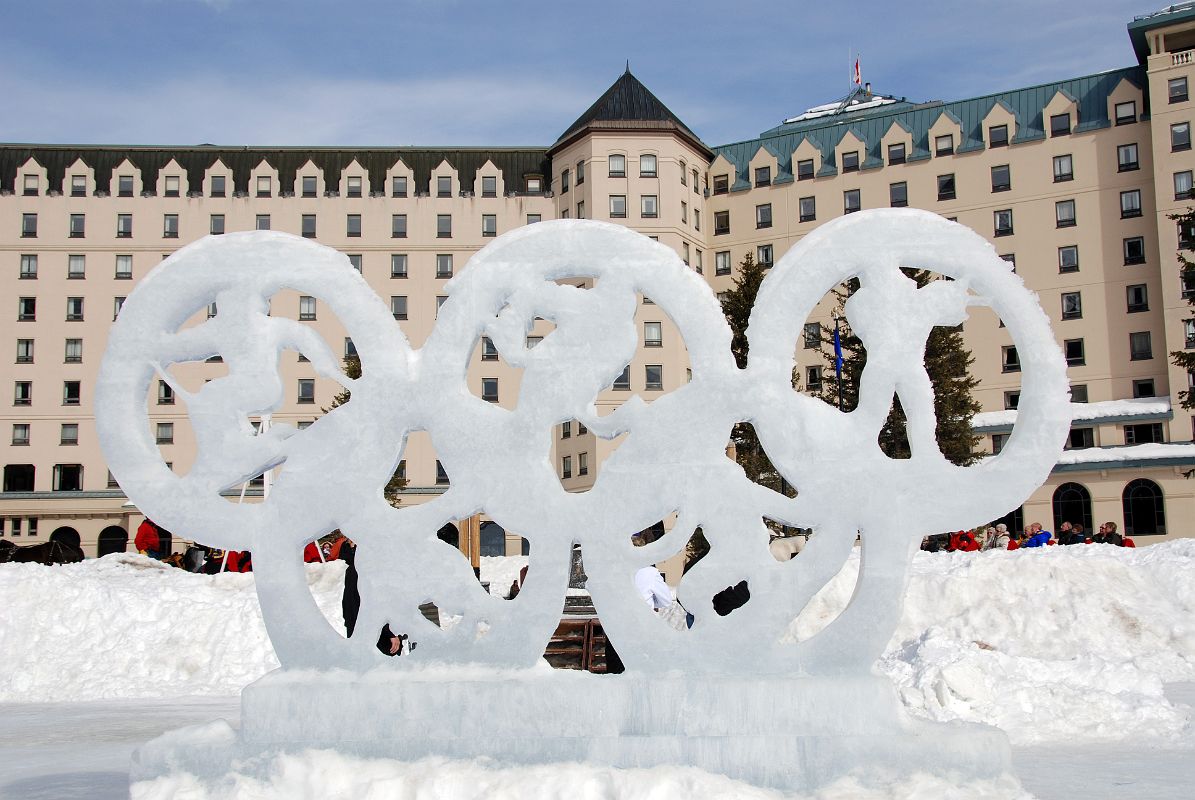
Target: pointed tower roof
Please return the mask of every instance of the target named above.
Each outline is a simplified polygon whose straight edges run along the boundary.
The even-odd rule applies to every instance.
[[[568,143],[591,131],[671,131],[688,140],[694,146],[712,159],[712,152],[691,130],[630,72],[629,65],[627,69],[601,97],[572,124],[558,139],[549,152],[557,150]]]

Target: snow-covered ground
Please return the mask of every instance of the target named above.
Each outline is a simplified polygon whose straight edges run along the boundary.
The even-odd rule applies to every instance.
[[[1018,744],[1016,764],[1025,787],[1039,797],[1185,797],[1195,781],[1195,743],[1190,722],[1195,678],[1195,539],[1132,549],[1096,545],[963,554],[917,554],[901,624],[880,663],[911,713],[937,720],[961,719],[998,725]],[[0,690],[0,797],[121,797],[129,753],[140,743],[169,728],[217,717],[236,719],[235,692],[276,665],[261,621],[250,575],[196,576],[123,554],[63,567],[0,565],[0,651],[5,677]],[[507,769],[491,764],[360,760],[327,752],[285,756],[206,785],[181,776],[137,789],[145,797],[500,797],[779,797],[692,770],[612,770],[584,765]],[[828,788],[817,797],[1024,797],[1011,785],[984,784],[952,789],[935,778],[913,776],[874,791],[843,783]],[[835,617],[851,594],[857,556],[794,624],[792,634],[803,639]],[[338,622],[342,564],[308,566],[310,588],[329,619]],[[502,594],[526,559],[485,559],[482,577]]]

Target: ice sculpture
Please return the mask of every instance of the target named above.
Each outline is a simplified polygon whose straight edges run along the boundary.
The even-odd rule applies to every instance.
[[[213,546],[252,550],[263,614],[283,669],[246,689],[239,749],[323,744],[406,757],[490,755],[514,761],[595,760],[617,765],[689,763],[772,786],[807,787],[839,776],[865,755],[870,764],[906,764],[932,745],[937,761],[985,774],[1006,767],[1007,743],[997,731],[915,724],[901,717],[888,684],[870,674],[899,617],[909,560],[924,534],[982,524],[1014,508],[1049,475],[1070,425],[1065,364],[1036,298],[978,234],[927,212],[898,208],[853,214],[811,232],[776,264],[761,288],[749,327],[750,363],[739,370],[729,350],[731,333],[710,287],[668,248],[626,228],[590,221],[549,221],[511,232],[484,248],[450,284],[434,330],[422,348],[414,351],[384,304],[340,253],[296,237],[265,231],[199,240],[163,262],[132,292],[111,332],[97,393],[97,426],[111,471],[141,510],[164,525]],[[1022,360],[1018,423],[1001,453],[966,469],[947,462],[934,443],[933,395],[922,361],[926,337],[934,325],[958,325],[977,306],[991,307],[1006,324]],[[791,388],[798,335],[820,297],[851,276],[862,284],[845,310],[869,351],[858,410],[847,414]],[[302,545],[336,527],[359,544],[362,606],[358,629],[407,631],[420,648],[399,660],[382,658],[368,635],[347,639],[323,619],[305,586]],[[594,605],[628,669],[622,676],[571,675],[534,669],[560,616],[574,542],[581,544]],[[648,296],[674,321],[688,351],[692,380],[647,404],[636,398],[599,417],[594,399],[620,375],[638,347],[637,296]],[[435,535],[443,524],[480,512],[531,541],[531,567],[519,598],[506,602],[484,593],[465,561]],[[145,401],[152,380],[170,380],[170,365],[219,354],[229,373],[184,398],[199,448],[194,468],[180,476],[167,468],[150,433]],[[284,399],[277,363],[283,350],[299,351],[325,376],[352,390],[351,400],[300,431],[277,424],[258,437],[248,417],[271,413]],[[686,632],[663,625],[632,589],[633,573],[680,550],[699,526],[712,549],[683,579],[679,597],[696,619]],[[423,505],[392,509],[381,494],[412,430],[427,430],[452,481],[449,491]],[[575,418],[602,438],[624,437],[586,493],[564,492],[551,460],[553,426]],[[362,377],[343,377],[327,345],[302,324],[268,315],[268,298],[284,288],[317,297],[343,322],[361,357]],[[845,561],[859,536],[864,557],[849,608],[821,632],[802,642],[786,638],[789,623]],[[481,336],[489,336],[506,362],[524,370],[517,404],[509,410],[479,399],[465,385],[469,360]],[[724,453],[731,426],[751,421],[772,461],[799,493],[792,500],[751,482]],[[908,412],[912,458],[888,459],[875,441],[895,392]],[[781,564],[769,552],[764,517],[816,531],[801,556]],[[276,466],[272,493],[260,504],[231,505],[219,493]],[[753,600],[726,617],[712,613],[712,595],[745,579]],[[636,549],[630,535],[675,512],[677,522],[665,538]],[[899,268],[926,268],[949,278],[918,289]],[[538,346],[528,349],[525,336],[537,316],[557,326]],[[418,606],[429,601],[458,621],[442,628],[424,620]],[[213,301],[218,315],[189,329],[183,323]],[[561,283],[566,278],[591,278],[593,289]]]

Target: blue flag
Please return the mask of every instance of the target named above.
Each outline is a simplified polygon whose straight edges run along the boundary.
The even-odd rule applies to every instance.
[[[836,375],[840,380],[844,361],[841,346],[839,331],[836,323],[836,325],[833,336]]]

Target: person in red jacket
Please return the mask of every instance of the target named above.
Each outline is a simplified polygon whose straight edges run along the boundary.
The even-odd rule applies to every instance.
[[[162,558],[161,543],[157,525],[147,518],[139,525],[134,541],[135,547],[138,552],[151,558],[158,559]]]

